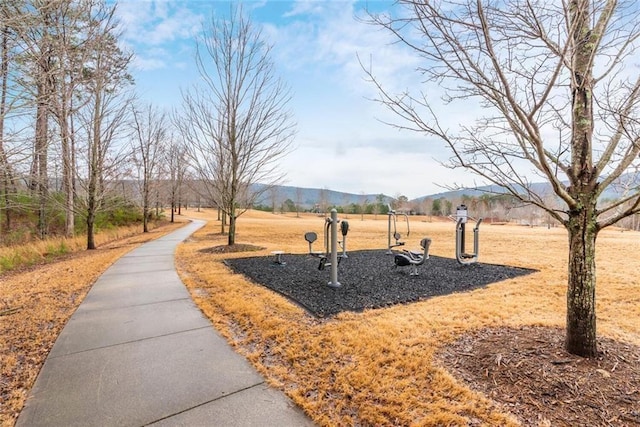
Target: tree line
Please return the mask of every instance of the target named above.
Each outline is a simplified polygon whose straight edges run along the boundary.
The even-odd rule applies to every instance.
[[[200,72],[200,84],[183,90],[178,109],[166,111],[138,99],[131,71],[133,53],[122,48],[122,27],[116,15],[117,3],[98,0],[5,0],[0,6],[0,238],[6,243],[12,233],[22,230],[28,235],[43,238],[55,233],[70,237],[81,231],[87,234],[87,249],[94,249],[96,223],[108,222],[116,211],[138,212],[145,232],[159,206],[170,206],[171,217],[182,206],[186,192],[222,210],[229,225],[229,245],[234,243],[236,218],[249,206],[257,195],[248,190],[254,182],[268,183],[279,179],[275,161],[287,152],[296,128],[287,107],[290,95],[286,86],[275,76],[269,54],[270,48],[239,7],[229,6],[229,18],[214,18],[202,24],[202,33],[195,38],[196,55],[194,65]]]
[[[130,120],[144,115],[132,90],[134,83],[129,70],[133,55],[120,47],[121,30],[115,15],[115,6],[92,0],[83,1],[7,0],[0,5],[1,22],[0,129],[0,235],[5,235],[17,227],[24,226],[40,239],[54,233],[70,237],[80,230],[87,233],[87,249],[95,248],[94,234],[96,222],[103,212],[122,209],[124,200],[115,183],[133,182],[149,165],[141,151],[133,149],[135,144],[146,145],[142,138],[164,138],[164,134],[142,135],[139,122]],[[33,216],[36,223],[32,228],[29,219]],[[137,125],[138,133],[131,132]]]

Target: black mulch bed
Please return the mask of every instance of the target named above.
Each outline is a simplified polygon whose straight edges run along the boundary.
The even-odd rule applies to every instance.
[[[344,311],[360,312],[366,309],[383,307],[422,300],[431,297],[472,290],[500,281],[532,273],[536,270],[481,263],[461,265],[454,259],[432,256],[422,265],[418,267],[419,276],[410,276],[411,267],[395,267],[392,255],[387,255],[385,250],[351,251],[339,264],[338,279],[342,287],[336,288],[328,286],[330,279],[330,266],[321,272],[318,268],[319,259],[306,255],[283,254],[282,259],[287,265],[274,264],[274,256],[266,256],[232,259],[224,261],[236,272],[245,275],[253,281],[284,295],[318,317],[329,317]]]

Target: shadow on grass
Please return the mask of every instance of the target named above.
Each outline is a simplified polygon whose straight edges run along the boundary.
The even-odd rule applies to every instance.
[[[278,292],[301,306],[317,317],[329,317],[344,311],[360,312],[366,309],[379,308],[423,300],[431,297],[472,290],[500,281],[532,273],[536,270],[481,263],[461,265],[454,259],[431,256],[422,266],[418,267],[419,276],[410,276],[410,268],[395,268],[392,255],[387,255],[384,250],[351,252],[340,263],[338,273],[339,289],[328,286],[330,279],[329,267],[321,272],[318,268],[319,260],[307,255],[284,254],[282,258],[286,265],[275,264],[272,256],[242,258],[224,261],[236,272],[242,274],[259,284]]]

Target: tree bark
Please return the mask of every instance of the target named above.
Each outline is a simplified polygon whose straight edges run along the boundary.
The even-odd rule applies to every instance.
[[[595,244],[598,231],[596,203],[597,173],[593,163],[593,150],[592,141],[594,128],[593,95],[593,69],[592,58],[596,44],[590,21],[589,2],[585,0],[573,0],[570,5],[571,22],[575,30],[572,35],[573,54],[572,59],[573,74],[571,83],[572,103],[571,169],[568,174],[571,185],[568,190],[574,201],[568,212],[569,217],[565,224],[569,234],[569,252],[567,306],[567,329],[565,343],[566,350],[570,353],[585,357],[594,357],[597,353],[595,303],[596,270],[595,259]]]
[[[86,220],[87,228],[87,249],[92,250],[96,249],[94,226],[95,222],[95,211],[96,211],[94,198],[91,196],[89,196],[89,207],[87,210],[87,216]]]
[[[585,357],[594,357],[597,353],[596,330],[595,295],[596,279],[596,265],[595,261],[597,229],[596,223],[595,206],[577,212],[568,220],[569,244],[569,256],[566,329],[565,348],[569,353]]]
[[[35,175],[35,186],[38,202],[38,232],[40,238],[44,238],[47,233],[46,203],[48,196],[48,174],[47,170],[48,166],[48,106],[41,99],[44,95],[45,89],[39,84],[38,91],[40,100],[38,102],[36,114],[35,149],[34,157]]]
[[[89,174],[87,186],[87,210],[86,214],[87,228],[87,249],[90,250],[96,249],[94,234],[94,229],[95,219],[98,207],[99,199],[98,193],[100,176],[102,173],[102,166],[100,163],[101,139],[102,118],[103,114],[102,107],[102,83],[99,78],[96,82],[97,87],[95,94],[94,105],[92,115],[93,119],[91,124],[92,128],[91,141],[89,145]]]
[[[6,229],[10,231],[11,223],[11,217],[10,194],[13,190],[13,179],[10,164],[4,148],[4,125],[7,108],[6,103],[8,87],[8,79],[9,45],[8,47],[9,31],[5,26],[2,30],[2,36],[0,60],[1,61],[0,72],[1,79],[0,88],[0,168],[2,175],[2,190],[5,206],[4,205]]]
[[[65,237],[73,237],[75,233],[75,208],[74,203],[73,176],[75,169],[73,163],[71,140],[71,135],[67,119],[59,121],[62,144],[62,157],[63,171],[62,175],[63,185],[63,191],[65,199]]]
[[[231,246],[231,245],[235,244],[236,221],[236,214],[235,209],[233,206],[230,213],[229,214],[229,224],[228,241],[228,245]]]

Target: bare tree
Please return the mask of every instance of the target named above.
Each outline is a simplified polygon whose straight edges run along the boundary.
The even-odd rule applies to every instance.
[[[138,182],[140,182],[141,188],[143,215],[143,231],[148,233],[148,222],[150,210],[152,187],[155,181],[156,185],[159,172],[160,163],[163,157],[163,147],[167,142],[168,135],[166,125],[167,120],[166,113],[162,112],[150,105],[141,109],[133,108],[132,114],[134,130],[133,131],[134,136],[132,140],[133,148],[133,153],[138,173]]]
[[[361,221],[364,221],[364,215],[366,212],[369,201],[365,193],[361,191],[360,204],[360,208],[359,206],[361,217]]]
[[[235,244],[236,220],[252,203],[258,195],[251,184],[262,183],[268,188],[281,180],[282,176],[277,171],[277,161],[288,152],[294,133],[294,125],[287,107],[290,97],[289,91],[281,81],[275,77],[273,64],[269,57],[271,48],[262,39],[262,35],[243,14],[240,7],[231,6],[230,19],[212,17],[210,24],[204,27],[197,44],[196,62],[202,79],[202,86],[183,92],[182,115],[175,121],[184,139],[192,165],[199,177],[206,185],[210,197],[229,218],[228,245]]]
[[[638,155],[640,151],[639,115],[640,77],[634,71],[634,53],[640,33],[640,11],[635,2],[608,0],[509,0],[501,2],[472,1],[401,1],[403,17],[371,16],[373,22],[386,29],[424,61],[419,70],[429,82],[439,84],[447,102],[478,100],[484,112],[477,121],[454,128],[435,107],[436,100],[423,89],[396,95],[385,88],[370,68],[367,73],[379,90],[379,100],[404,121],[396,126],[439,137],[453,152],[451,167],[467,168],[521,200],[542,208],[568,229],[569,243],[566,349],[571,353],[587,357],[596,356],[595,271],[595,242],[600,230],[640,211],[640,195],[637,184]],[[547,181],[564,206],[560,209],[547,203],[531,184],[531,180],[541,178]],[[628,183],[626,194],[615,203],[599,206],[598,199],[607,188]]]
[[[8,230],[11,226],[11,196],[16,190],[14,171],[11,163],[7,145],[7,133],[5,129],[5,124],[10,116],[16,96],[10,96],[10,75],[11,69],[10,64],[14,62],[15,50],[18,28],[22,20],[16,19],[15,6],[8,2],[0,5],[0,194],[2,194],[2,202],[5,215],[5,223]]]
[[[50,97],[49,110],[56,123],[60,141],[60,151],[62,171],[62,191],[64,198],[63,208],[65,213],[65,235],[70,238],[75,232],[75,193],[76,149],[75,145],[74,116],[88,98],[80,95],[87,76],[82,69],[90,60],[96,48],[101,49],[99,45],[101,35],[96,30],[94,19],[96,10],[102,7],[102,0],[91,0],[73,1],[65,0],[52,2],[50,17],[51,51],[52,60],[51,71],[52,96]]]
[[[276,214],[277,206],[279,204],[280,200],[280,190],[278,186],[271,186],[268,190],[268,194],[271,204],[272,214]]]
[[[78,168],[76,178],[82,194],[79,198],[79,210],[85,218],[87,227],[87,249],[96,249],[95,238],[95,225],[96,217],[103,205],[108,194],[107,182],[115,182],[115,174],[123,160],[122,144],[117,144],[123,135],[130,105],[132,101],[130,93],[125,90],[132,82],[128,69],[132,56],[118,47],[117,41],[119,36],[118,23],[114,16],[115,8],[101,3],[96,9],[91,11],[91,31],[94,35],[92,51],[83,69],[86,80],[83,86],[84,94],[87,98],[79,115],[79,127],[85,142],[83,149],[78,151],[82,154],[83,166]]]
[[[169,138],[170,143],[165,151],[165,157],[164,162],[169,181],[169,191],[171,211],[171,222],[174,222],[174,214],[177,207],[179,215],[182,201],[182,189],[188,164],[184,145],[177,141],[173,136]]]
[[[318,190],[318,204],[319,213],[324,214],[322,215],[327,215],[327,214],[329,210],[328,191],[330,191],[325,187],[324,187]]]
[[[295,198],[296,216],[298,219],[299,215],[300,217],[299,212],[301,208],[303,200],[303,192],[302,188],[298,187],[296,187],[295,192]]]
[[[32,6],[32,12],[23,14],[28,23],[21,35],[26,47],[26,59],[31,61],[34,65],[31,77],[35,87],[35,94],[36,114],[33,157],[30,176],[30,185],[32,192],[38,199],[38,231],[40,238],[44,238],[47,233],[47,202],[49,195],[48,157],[49,143],[49,121],[51,114],[50,102],[54,94],[53,74],[52,69],[54,65],[52,23],[56,2],[48,2],[41,0],[34,0]]]

